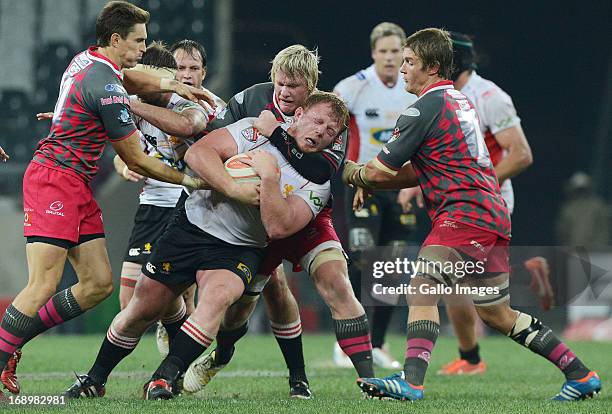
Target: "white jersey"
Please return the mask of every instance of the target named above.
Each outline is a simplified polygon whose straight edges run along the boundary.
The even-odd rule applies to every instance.
[[[520,121],[513,103],[511,97],[494,83],[483,78],[473,71],[468,81],[461,90],[474,105],[479,117],[480,128],[487,144],[493,164],[496,165],[506,154],[496,141],[494,135],[508,128],[520,125]],[[506,179],[501,187],[502,195],[506,203],[511,214],[514,207],[514,197],[512,184],[510,179]]]
[[[233,245],[263,247],[267,246],[267,234],[261,219],[259,207],[243,204],[228,198],[216,191],[208,190],[198,190],[193,192],[187,200],[185,206],[188,220],[207,233]],[[253,127],[253,122],[256,118],[251,117],[240,120],[226,127],[237,144],[237,153],[242,153],[256,149],[268,151],[276,157],[281,172],[280,189],[285,198],[291,195],[301,197],[308,205],[315,217],[326,204],[330,196],[330,185],[329,181],[322,185],[315,184],[301,177],[272,143],[265,137],[259,134]]]
[[[165,164],[182,172],[186,171],[187,167],[182,158],[189,146],[193,143],[193,139],[178,138],[165,133],[144,119],[140,118],[135,121],[141,133],[141,145],[148,156],[157,158]],[[175,207],[184,187],[180,185],[163,182],[148,177],[140,194],[140,204],[152,205],[160,207]],[[178,113],[188,109],[194,109],[200,111],[208,118],[209,113],[199,105],[173,93],[166,108]]]
[[[334,92],[344,100],[350,113],[355,119],[359,131],[358,138],[358,146],[359,150],[356,162],[363,163],[369,161],[377,156],[385,143],[389,140],[397,120],[402,112],[416,100],[416,96],[405,91],[405,82],[400,74],[394,87],[389,87],[384,84],[376,73],[374,65],[373,65],[339,82],[334,88]],[[349,146],[357,145],[355,136],[351,135]]]

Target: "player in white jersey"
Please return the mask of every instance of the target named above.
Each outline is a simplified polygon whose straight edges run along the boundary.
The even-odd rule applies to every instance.
[[[253,131],[248,118],[235,127],[216,131],[192,146],[185,156],[187,162],[214,190],[194,191],[182,207],[177,208],[174,216],[158,242],[144,268],[133,297],[126,308],[114,318],[93,368],[74,386],[73,395],[88,395],[86,390],[94,390],[93,396],[103,396],[104,383],[114,367],[134,349],[147,327],[172,306],[184,288],[196,282],[199,290],[198,306],[173,339],[170,351],[145,388],[145,399],[168,399],[180,391],[177,380],[187,368],[213,341],[225,312],[244,292],[254,280],[267,240],[285,238],[307,225],[323,207],[330,195],[330,183],[314,184],[301,177],[268,139]],[[341,131],[345,121],[339,108],[329,102],[337,97],[325,98],[325,93],[316,93],[296,115],[296,121],[287,129],[296,139],[302,152],[322,151]],[[237,153],[255,149],[261,150],[252,154],[252,166],[261,178],[261,185],[236,183],[225,170],[222,162]],[[243,130],[251,130],[251,134],[242,134]]]
[[[347,158],[352,161],[364,163],[375,157],[391,136],[397,120],[402,112],[416,100],[416,96],[405,92],[405,83],[399,72],[402,61],[402,46],[406,36],[404,30],[396,24],[384,22],[374,27],[370,35],[371,54],[374,64],[339,82],[333,91],[344,100],[351,115]],[[405,245],[416,224],[415,214],[404,213],[397,199],[399,191],[376,192],[368,201],[362,210],[356,211],[352,209],[353,190],[347,190],[345,209],[348,231],[348,250],[353,263],[349,268],[351,281],[358,298],[361,292],[361,270],[360,257],[363,250],[381,246],[401,246]],[[371,308],[371,318],[372,356],[374,364],[382,368],[397,369],[401,365],[383,347],[385,335],[399,296],[388,297],[389,303],[376,301],[376,305]],[[341,366],[350,366],[350,361],[336,343],[334,350],[334,362]]]
[[[206,127],[208,115],[201,106],[172,93],[157,93],[141,96],[143,102],[132,102],[135,123],[141,134],[141,147],[148,156],[157,158],[166,164],[182,172],[186,170],[183,156],[190,142],[189,137],[196,135]],[[142,266],[150,254],[155,241],[161,234],[183,190],[183,186],[163,182],[147,178],[140,194],[140,204],[134,220],[134,225],[126,251],[121,273],[119,298],[121,309],[125,308],[131,297]],[[173,78],[177,65],[173,56],[161,43],[153,42],[143,54],[142,63],[137,69],[155,71],[156,75]],[[174,128],[175,135],[168,134],[145,119],[153,108],[167,117],[171,117],[170,110],[176,115],[175,122],[182,128]],[[114,160],[116,171],[127,180],[136,181],[143,177],[129,170],[117,155]]]

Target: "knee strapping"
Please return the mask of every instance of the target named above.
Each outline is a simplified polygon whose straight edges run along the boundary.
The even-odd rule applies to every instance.
[[[534,350],[543,349],[552,337],[550,329],[542,324],[538,319],[530,315],[520,312],[519,313],[514,325],[508,334],[508,336],[518,343]]]
[[[331,261],[342,261],[346,262],[345,256],[341,250],[337,249],[330,249],[321,252],[314,258],[308,270],[309,274],[313,275],[320,266],[325,263]]]

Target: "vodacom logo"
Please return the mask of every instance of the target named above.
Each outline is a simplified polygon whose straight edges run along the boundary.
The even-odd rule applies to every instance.
[[[64,206],[62,202],[58,200],[51,203],[48,209],[45,210],[46,215],[47,214],[59,216],[64,216],[64,213],[60,211],[62,210]]]
[[[58,200],[59,201],[54,201],[54,202],[50,204],[49,208],[53,211],[57,211],[55,212],[62,210],[63,208],[64,207],[62,202]]]

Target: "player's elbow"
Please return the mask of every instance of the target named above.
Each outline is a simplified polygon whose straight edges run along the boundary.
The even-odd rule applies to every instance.
[[[267,234],[269,239],[272,241],[284,239],[293,234],[289,226],[285,226],[279,223],[279,224],[270,225],[266,229]]]
[[[523,147],[516,151],[515,158],[515,164],[517,165],[519,172],[529,167],[533,164],[533,157],[531,149],[528,147]]]

